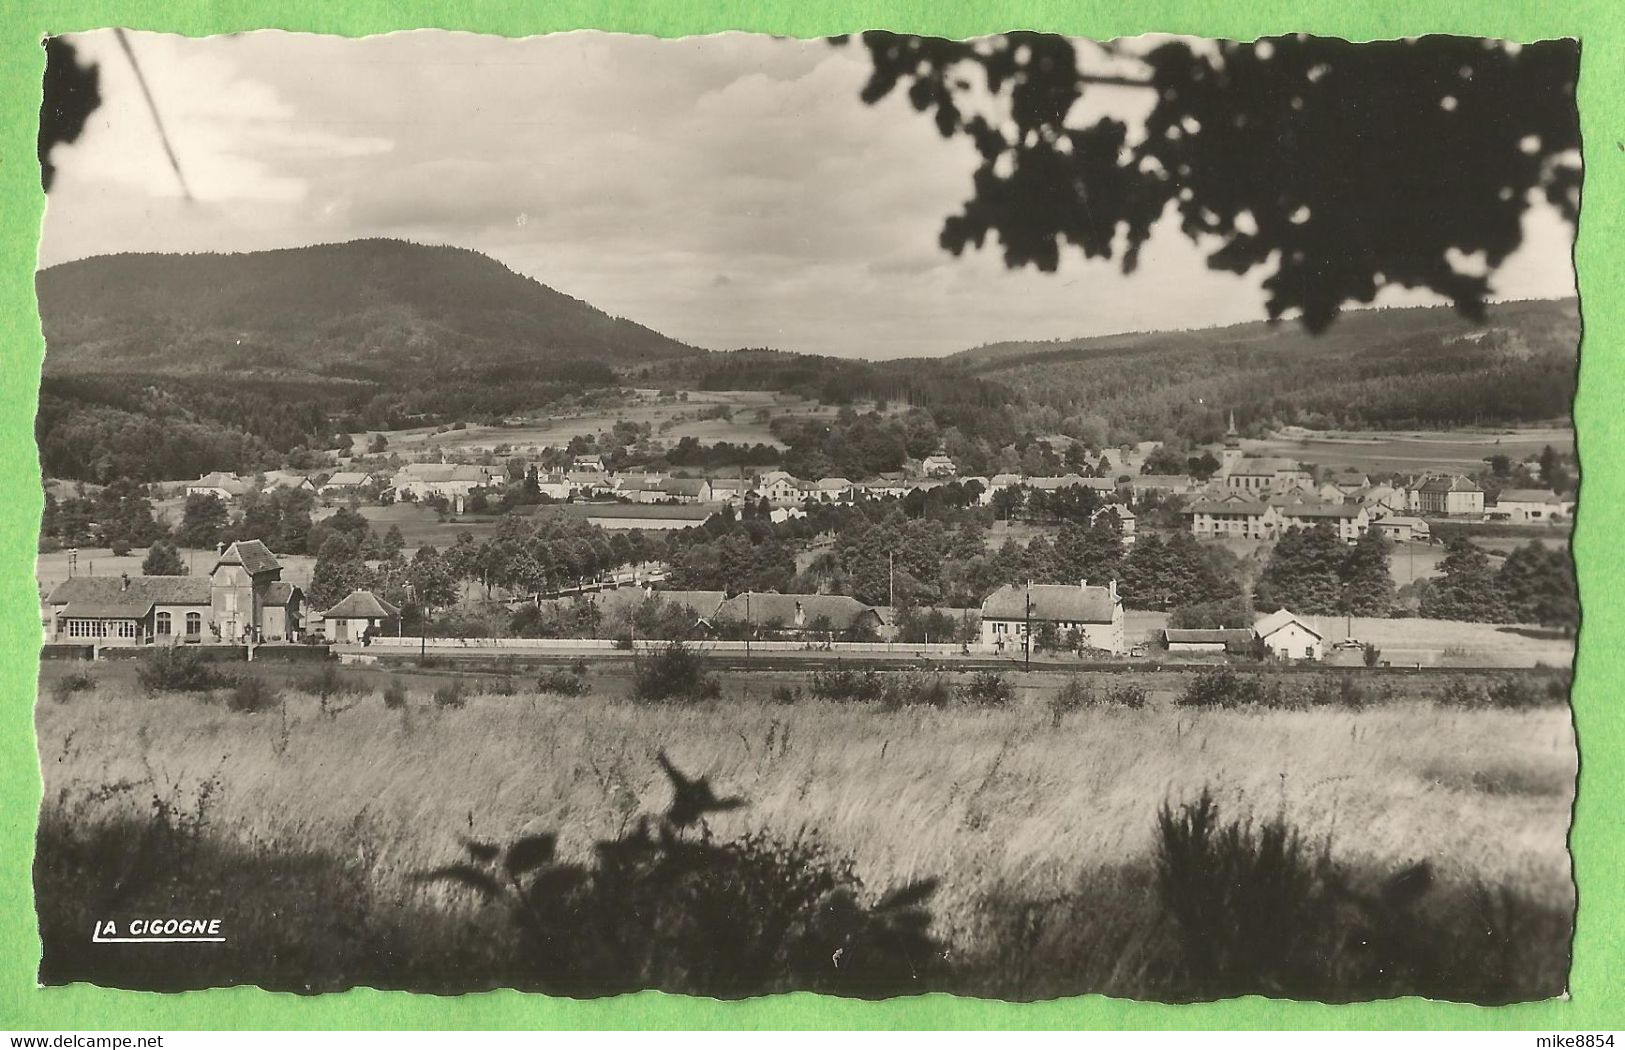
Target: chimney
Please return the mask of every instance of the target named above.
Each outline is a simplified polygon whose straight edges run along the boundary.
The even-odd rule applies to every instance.
[[[1088,582],[1087,578],[1080,579],[1080,589],[1086,590],[1088,586]]]
[[[223,555],[224,551],[226,550],[227,544],[223,541],[219,541],[216,546],[217,552],[217,556]]]
[[[121,574],[121,592],[129,590],[130,578],[127,572]]]
[[[801,602],[798,600],[795,605],[796,610],[795,617],[795,622],[798,627],[805,626],[805,612]]]
[[[1116,579],[1112,578],[1108,583],[1110,597],[1113,603],[1118,602],[1118,591]]]

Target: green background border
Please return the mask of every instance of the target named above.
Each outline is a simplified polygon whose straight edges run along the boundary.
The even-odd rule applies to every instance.
[[[1620,288],[1625,269],[1616,245],[1625,225],[1625,5],[1615,0],[1492,2],[1451,0],[1362,3],[1358,0],[1127,0],[1119,3],[1037,0],[906,2],[721,2],[623,3],[423,0],[262,0],[256,3],[200,3],[183,0],[0,0],[0,563],[0,945],[0,1029],[769,1027],[1258,1028],[1424,1028],[1606,1029],[1618,1022],[1625,993],[1625,882],[1618,873],[1625,837],[1617,807],[1625,764],[1625,720],[1609,710],[1616,701],[1607,684],[1625,665],[1616,641],[1625,609],[1607,538],[1622,501],[1625,370],[1611,355],[1625,337]],[[1584,610],[1574,701],[1583,757],[1573,854],[1582,894],[1570,999],[1494,1009],[1406,1000],[1342,1007],[1252,999],[1177,1007],[1087,997],[1023,1006],[934,995],[875,1004],[801,994],[735,1003],[648,993],[589,1003],[502,992],[447,998],[358,990],[314,999],[239,988],[171,995],[35,986],[38,945],[30,888],[32,837],[40,790],[32,723],[39,630],[32,573],[41,503],[33,425],[42,350],[32,283],[42,202],[34,155],[44,34],[112,25],[198,35],[267,27],[356,35],[417,27],[437,27],[516,35],[589,27],[671,36],[739,29],[811,37],[881,27],[956,37],[1027,27],[1098,38],[1158,31],[1234,37],[1300,31],[1362,39],[1442,32],[1520,39],[1574,35],[1582,40],[1580,99],[1586,171],[1577,253],[1584,326],[1577,422],[1584,482],[1575,544]]]

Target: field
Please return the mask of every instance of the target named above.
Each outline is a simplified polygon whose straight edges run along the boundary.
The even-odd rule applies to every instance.
[[[1318,432],[1309,431],[1262,440],[1242,440],[1243,449],[1248,455],[1289,457],[1315,466],[1372,473],[1421,473],[1429,471],[1456,471],[1470,474],[1481,470],[1485,459],[1499,453],[1508,456],[1514,463],[1539,454],[1547,444],[1563,454],[1572,454],[1576,443],[1573,428],[1566,427],[1526,427],[1491,430]]]
[[[834,415],[835,410],[789,395],[758,391],[686,391],[686,400],[660,398],[657,390],[639,390],[636,402],[576,414],[527,419],[515,426],[470,426],[459,431],[424,428],[385,432],[390,451],[406,455],[441,451],[484,452],[502,444],[522,453],[536,453],[549,446],[562,447],[574,436],[608,434],[617,422],[649,424],[656,438],[671,443],[690,435],[704,443],[765,444],[783,448],[769,428],[770,420],[782,416]],[[354,454],[364,454],[371,432],[352,435]],[[702,413],[724,406],[732,413],[730,419],[700,419]]]
[[[406,706],[388,711],[374,692],[389,676],[347,671],[368,693],[324,714],[317,699],[290,691],[266,714],[239,714],[191,694],[141,695],[128,663],[94,665],[95,686],[57,703],[52,684],[71,669],[46,665],[37,717],[46,799],[40,887],[48,982],[83,979],[181,986],[239,980],[310,991],[364,983],[458,990],[514,982],[500,913],[415,875],[460,858],[463,840],[505,841],[542,830],[557,832],[559,857],[579,862],[670,798],[655,752],[749,805],[710,817],[710,834],[726,841],[754,831],[814,841],[851,863],[868,901],[925,877],[940,880],[929,902],[930,934],[952,949],[932,987],[1025,999],[1083,992],[1179,998],[1195,994],[1154,899],[1157,809],[1211,792],[1224,818],[1285,819],[1325,861],[1378,877],[1425,858],[1444,911],[1473,885],[1490,887],[1509,911],[1500,951],[1517,955],[1516,971],[1479,986],[1459,972],[1429,992],[1447,997],[1542,998],[1563,988],[1572,893],[1565,843],[1577,756],[1567,707],[1464,709],[1431,702],[1440,679],[1401,678],[1395,694],[1371,708],[1193,710],[1172,704],[1191,676],[1174,672],[1088,677],[1097,691],[1135,680],[1148,692],[1145,708],[1091,707],[1058,717],[1049,705],[1066,678],[1051,671],[1011,677],[1015,695],[1005,707],[914,708],[811,700],[802,673],[723,675],[720,699],[689,705],[633,704],[627,666],[594,668],[584,697],[541,696],[522,678],[514,696],[475,696],[459,710],[435,705],[429,695],[450,672],[405,671]],[[166,906],[222,912],[235,946],[218,957],[153,957],[155,969],[110,968],[84,943],[96,908],[135,913]],[[186,839],[194,867],[144,876],[130,856],[93,864],[99,831],[131,821]],[[1362,984],[1313,992],[1354,999],[1396,990]],[[255,664],[279,689],[300,673]],[[775,687],[797,695],[794,703],[764,702]],[[684,988],[684,979],[654,976],[651,982]]]

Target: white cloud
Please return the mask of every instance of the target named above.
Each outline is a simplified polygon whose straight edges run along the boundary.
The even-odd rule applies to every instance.
[[[585,32],[518,40],[426,31],[354,40],[270,32],[203,39],[131,34],[198,201],[183,202],[124,57],[108,32],[75,38],[102,69],[104,103],[80,144],[62,149],[41,248],[42,264],[114,250],[232,251],[370,236],[399,236],[471,247],[599,307],[705,347],[771,345],[808,352],[889,356],[943,353],[986,341],[1223,323],[1262,316],[1261,273],[1239,278],[1207,269],[1202,252],[1166,223],[1147,247],[1136,276],[1068,251],[1058,274],[1005,270],[996,245],[955,259],[937,247],[941,224],[967,197],[976,155],[964,139],[945,140],[899,94],[867,107],[857,97],[868,71],[862,49],[738,34],[673,41]],[[1559,294],[1572,284],[1565,227],[1535,217],[1529,243],[1495,278],[1500,294]],[[1090,89],[1080,114],[1132,116],[1145,100],[1125,89]]]

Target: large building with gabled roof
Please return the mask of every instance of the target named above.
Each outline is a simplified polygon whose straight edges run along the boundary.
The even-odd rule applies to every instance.
[[[45,600],[48,641],[127,646],[157,644],[297,641],[302,631],[302,590],[281,578],[282,565],[262,541],[248,539],[222,548],[207,576],[73,576],[56,586]]]

